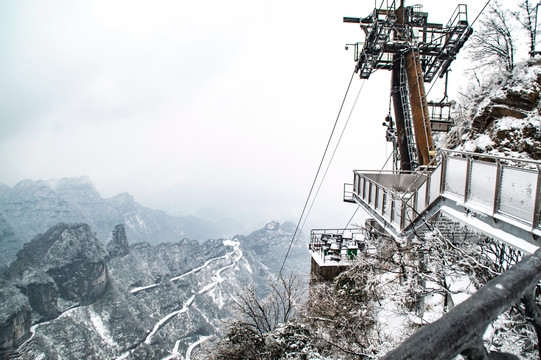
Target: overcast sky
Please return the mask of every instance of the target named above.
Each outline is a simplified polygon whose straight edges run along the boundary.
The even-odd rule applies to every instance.
[[[342,16],[366,17],[374,8],[374,2],[363,0],[320,1],[262,0],[201,1],[67,0],[0,0],[0,183],[12,186],[24,179],[45,179],[88,175],[104,198],[126,191],[145,206],[166,210],[173,215],[229,216],[253,229],[271,220],[298,220],[354,66],[352,50],[346,51],[343,45],[363,40],[359,25],[342,23]],[[352,169],[380,169],[391,150],[384,139],[383,121],[389,106],[389,72],[380,72],[366,82],[313,211],[311,227],[343,227],[356,207],[342,203],[343,182],[352,182]],[[431,22],[446,23],[459,2],[429,1],[425,6]],[[356,76],[344,111],[343,124],[362,83]],[[469,1],[470,20],[480,11],[486,0]]]

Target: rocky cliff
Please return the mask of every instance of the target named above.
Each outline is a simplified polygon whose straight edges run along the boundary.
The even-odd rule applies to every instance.
[[[70,224],[60,223],[50,229],[42,235],[38,235],[17,254],[17,260],[13,262],[4,275],[27,296],[34,312],[45,318],[50,318],[70,307],[90,303],[96,300],[103,292],[107,284],[107,275],[106,250],[88,224]]]
[[[8,359],[10,352],[30,336],[31,317],[31,309],[28,300],[18,289],[8,282],[0,280],[0,359]]]
[[[266,276],[272,276],[273,269],[280,265],[292,234],[287,231],[292,226],[272,223],[248,236],[238,236],[231,240],[210,240],[202,243],[186,239],[172,243],[151,244],[137,243],[130,245],[122,225],[116,226],[108,246],[110,251],[106,265],[107,284],[93,302],[75,301],[73,293],[83,299],[81,291],[88,291],[89,287],[74,279],[80,274],[86,276],[92,267],[85,271],[73,266],[69,268],[73,278],[68,285],[82,285],[79,293],[72,288],[64,297],[62,289],[67,287],[66,279],[50,269],[64,270],[69,262],[60,258],[62,253],[72,259],[101,259],[106,255],[103,246],[89,232],[88,226],[60,224],[31,242],[19,254],[19,258],[10,267],[6,274],[33,313],[32,337],[13,356],[18,359],[47,358],[83,358],[93,359],[134,358],[157,359],[172,356],[186,356],[199,343],[208,341],[220,334],[228,320],[234,316],[233,305],[235,296],[251,283],[262,285]],[[74,234],[62,235],[62,229],[81,228],[80,233],[88,235],[90,244],[70,244],[70,239],[82,239]],[[9,333],[8,326],[0,325]],[[28,337],[29,323],[25,330]]]
[[[295,226],[292,222],[279,223],[274,221],[267,224],[264,228],[257,230],[246,236],[240,235],[235,238],[247,247],[263,263],[270,274],[276,274],[280,271],[283,261],[291,242],[292,235],[295,230]],[[307,245],[301,239],[297,239],[291,246],[289,257],[283,269],[287,272],[291,272],[303,274],[309,267],[310,256],[308,252]]]
[[[22,341],[30,336],[30,323],[52,319],[72,307],[93,303],[103,293],[107,285],[107,277],[106,250],[87,224],[69,224],[61,223],[48,230],[45,234],[37,236],[17,254],[17,258],[4,273],[0,294],[2,306],[0,310],[0,351],[7,353],[19,346]]]
[[[112,233],[112,239],[107,245],[107,250],[110,257],[121,257],[127,255],[129,252],[129,244],[126,233],[125,229],[124,224],[120,224],[115,226]]]
[[[459,104],[455,112],[456,124],[451,131],[444,139],[442,146],[461,150],[498,155],[502,155],[541,160],[541,131],[540,127],[541,117],[541,61],[533,60],[528,62],[518,65],[512,74],[494,73],[487,82],[470,90]]]

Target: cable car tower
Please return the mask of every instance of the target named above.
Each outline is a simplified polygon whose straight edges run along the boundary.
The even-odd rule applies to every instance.
[[[383,0],[381,6],[364,18],[344,17],[344,23],[358,23],[364,32],[366,41],[354,44],[355,68],[361,79],[368,79],[375,70],[384,69],[392,71],[391,94],[395,119],[389,115],[384,124],[387,128],[387,140],[394,143],[394,170],[409,171],[414,170],[419,166],[427,166],[435,152],[431,131],[446,131],[449,127],[449,103],[445,102],[447,95],[438,103],[427,102],[424,84],[432,82],[436,76],[447,78],[450,65],[473,31],[469,26],[467,16],[467,6],[463,4],[459,5],[446,25],[428,22],[428,13],[422,11],[422,5],[405,6],[404,0],[396,1]]]
[[[468,23],[466,5],[459,5],[446,25],[428,22],[428,15],[420,5],[405,6],[404,0],[383,0],[380,7],[364,18],[345,17],[343,22],[360,24],[365,36],[364,42],[354,43],[355,69],[361,79],[367,79],[376,71],[382,69],[391,70],[391,95],[394,112],[394,121],[389,113],[384,123],[387,128],[386,139],[393,143],[394,172],[354,172],[354,184],[346,184],[344,191],[344,201],[358,204],[374,217],[363,228],[311,230],[310,249],[312,256],[311,273],[314,279],[329,280],[348,267],[356,254],[374,252],[373,248],[382,236],[402,235],[402,230],[408,230],[413,208],[425,209],[429,198],[424,184],[424,198],[420,195],[410,199],[410,187],[429,177],[415,170],[429,171],[429,164],[435,155],[432,131],[448,131],[450,108],[446,94],[440,102],[427,102],[424,84],[434,81],[436,76],[445,77],[447,90],[447,75],[450,65],[473,31]],[[433,180],[434,187],[440,189],[438,180]]]

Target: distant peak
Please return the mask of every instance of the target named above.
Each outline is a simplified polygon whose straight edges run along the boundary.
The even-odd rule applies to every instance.
[[[37,182],[30,179],[25,179],[15,184],[14,189],[20,189],[32,187],[36,186],[38,184]]]
[[[132,195],[131,195],[127,192],[122,192],[112,197],[111,200],[120,201],[127,201],[131,202],[135,200],[134,199]]]
[[[82,176],[78,177],[66,177],[59,179],[52,179],[44,181],[49,184],[53,189],[59,189],[57,188],[76,186],[81,186],[81,185],[93,188],[93,184],[88,176]]]
[[[280,227],[280,223],[275,221],[272,221],[266,225],[265,228],[268,230],[275,230],[279,228]]]

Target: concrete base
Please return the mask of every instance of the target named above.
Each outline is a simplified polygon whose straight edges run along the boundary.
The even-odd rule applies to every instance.
[[[324,281],[332,281],[342,272],[348,269],[350,265],[348,264],[341,264],[337,263],[332,265],[330,264],[320,265],[314,258],[312,255],[311,262],[311,281],[319,282]]]

